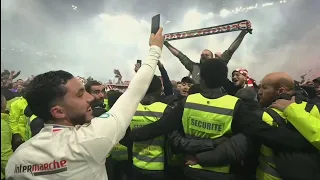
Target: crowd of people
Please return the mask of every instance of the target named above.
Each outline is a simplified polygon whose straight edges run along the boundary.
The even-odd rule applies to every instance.
[[[185,180],[198,180],[253,179],[264,180],[297,179],[315,180],[320,178],[320,76],[310,80],[295,81],[289,74],[282,72],[273,72],[265,76],[260,83],[251,78],[246,68],[232,69],[232,77],[228,78],[228,63],[248,32],[244,29],[224,53],[214,53],[206,48],[201,54],[199,63],[190,60],[187,56],[164,40],[161,27],[157,34],[152,34],[149,41],[150,48],[148,58],[141,64],[136,64],[134,68],[136,74],[125,92],[107,89],[104,84],[91,78],[87,79],[76,77],[65,71],[51,71],[29,78],[26,82],[18,78],[20,72],[4,70],[1,74],[1,179],[49,179],[66,179],[70,180],[91,179],[128,180]],[[171,80],[163,64],[159,60],[164,44],[172,54],[177,57],[189,72],[190,76],[183,77],[180,81]],[[161,78],[153,74],[157,66],[160,70]]]

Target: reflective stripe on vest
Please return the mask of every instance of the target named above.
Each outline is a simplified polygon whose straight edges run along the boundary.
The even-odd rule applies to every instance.
[[[164,170],[164,136],[161,136],[154,139],[146,141],[138,142],[133,142],[133,163],[136,167],[147,170]],[[155,122],[161,118],[165,109],[167,105],[163,103],[157,102],[150,105],[145,106],[140,104],[139,105],[135,114],[132,121],[131,120],[130,128],[133,129],[145,126],[146,125]]]
[[[214,139],[222,136],[226,134],[231,134],[231,124],[232,122],[234,109],[238,100],[235,96],[226,95],[216,99],[208,99],[204,97],[199,93],[190,95],[189,95],[186,101],[182,119],[183,126],[185,134],[197,137]],[[226,166],[216,167],[202,167],[199,165],[192,165],[191,168],[201,169],[218,172],[225,173],[229,173],[230,165]]]
[[[280,174],[278,173],[276,168],[275,163],[274,155],[272,149],[264,145],[262,145],[260,149],[259,166],[258,165],[256,176],[258,180],[263,180],[267,179],[274,180],[281,180]],[[263,121],[272,126],[276,126],[276,124],[273,120],[273,117],[269,114],[266,112],[264,112],[262,118]],[[273,109],[279,116],[284,117],[280,111]]]
[[[127,147],[118,143],[113,149],[111,153],[112,157],[112,159],[118,160],[119,161],[128,160],[128,156]]]

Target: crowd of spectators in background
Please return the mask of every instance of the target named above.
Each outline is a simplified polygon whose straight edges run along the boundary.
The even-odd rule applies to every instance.
[[[7,100],[22,96],[24,89],[34,77],[33,74],[25,80],[19,78],[21,71],[14,71],[4,70],[1,74],[1,92]],[[172,93],[176,95],[179,94],[185,95],[193,84],[197,84],[194,80],[190,74],[184,77],[180,80],[170,80],[167,72],[163,65],[164,64],[159,63],[158,65],[161,75],[158,77],[161,79],[163,87],[162,89],[164,90],[172,89]],[[313,77],[313,79],[305,79],[306,74],[302,75],[300,80],[296,80],[296,87],[301,90],[301,92],[308,96],[310,101],[315,102],[320,102],[320,98],[316,95],[318,90],[317,89],[319,82],[319,77]],[[115,73],[118,82],[112,82],[111,78],[108,82],[103,82],[95,79],[89,76],[88,78],[78,76],[78,79],[84,84],[91,81],[96,81],[104,85],[107,91],[112,90],[123,92],[128,86],[130,81],[122,81],[122,76],[118,74],[120,74],[119,70],[114,70],[119,73]],[[247,69],[241,68],[233,71],[234,72],[231,78],[234,84],[240,86],[244,83],[249,86],[255,86],[256,90],[258,89],[258,85],[254,79],[250,78]],[[141,65],[140,64],[136,64],[133,71],[137,72],[137,71]],[[232,90],[228,88],[228,85],[226,85],[226,89],[236,93],[237,89]],[[171,90],[168,92],[162,92],[165,94],[171,94]],[[120,88],[114,86],[120,86]]]

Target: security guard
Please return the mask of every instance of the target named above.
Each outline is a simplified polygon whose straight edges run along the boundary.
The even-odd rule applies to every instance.
[[[230,95],[222,94],[222,91],[219,92],[219,87],[222,84],[217,84],[214,86],[205,83],[208,87],[213,89],[217,88],[216,94],[220,96],[216,98],[208,98],[204,96],[200,93],[193,94],[188,96],[185,103],[184,108],[182,119],[183,130],[187,137],[207,138],[214,139],[224,136],[229,136],[232,134],[231,125],[232,123],[234,110],[236,105],[239,100],[238,98]],[[194,165],[190,165],[189,168],[204,171],[212,172],[211,174],[217,179],[229,179],[234,177],[230,172],[230,165],[221,166],[215,167],[203,167],[198,164]],[[206,75],[206,71],[200,71],[200,76]],[[225,71],[221,75],[227,76],[227,70],[225,65]],[[220,61],[218,60],[207,60],[210,61]]]
[[[146,141],[139,141],[133,142],[132,155],[133,153],[133,179],[138,180],[148,180],[153,179],[158,180],[162,180],[166,179],[165,176],[165,136],[160,136],[153,139]],[[136,112],[130,125],[131,131],[144,126],[155,122],[161,118],[167,107],[167,105],[160,102],[162,84],[160,79],[156,76],[154,76],[152,81],[146,94],[144,98],[139,105]]]
[[[260,180],[269,179],[273,180],[288,179],[309,179],[320,178],[320,175],[317,169],[320,169],[320,156],[319,151],[314,147],[317,147],[317,141],[319,141],[319,128],[316,127],[319,121],[319,109],[311,104],[310,113],[305,110],[310,107],[306,102],[302,102],[289,95],[294,95],[294,81],[288,74],[279,72],[269,74],[264,77],[261,82],[261,87],[259,91],[260,101],[261,105],[267,107],[271,104],[271,108],[267,108],[262,117],[263,121],[272,126],[294,130],[299,129],[300,133],[310,142],[309,146],[299,152],[289,153],[275,147],[271,148],[264,144],[262,145],[260,150],[261,154],[259,161],[259,166],[257,169],[257,179]],[[287,123],[292,121],[295,125],[296,129],[292,127],[292,125]],[[279,99],[273,103],[272,103],[275,99]],[[282,98],[288,99],[290,100],[285,100]]]
[[[31,138],[30,130],[28,120],[31,115],[33,115],[29,113],[27,108],[28,104],[25,98],[21,97],[13,102],[12,103],[10,108],[9,119],[9,124],[11,128],[13,135],[13,148],[14,150],[21,144]]]

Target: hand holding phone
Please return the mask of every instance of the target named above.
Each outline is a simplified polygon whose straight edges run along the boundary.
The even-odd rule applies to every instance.
[[[137,72],[141,66],[142,61],[141,60],[137,60],[137,63],[135,65],[134,71]]]
[[[158,14],[152,17],[151,29],[151,33],[156,34],[158,31],[160,27],[160,14]]]
[[[162,49],[164,41],[164,37],[162,33],[163,32],[163,28],[161,26],[156,34],[151,34],[149,40],[149,46],[153,46],[153,45],[157,46],[161,49]]]

